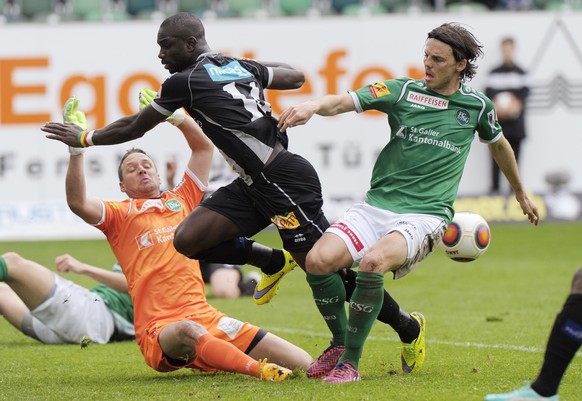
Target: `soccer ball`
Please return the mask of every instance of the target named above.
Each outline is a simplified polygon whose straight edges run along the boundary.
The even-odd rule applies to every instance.
[[[476,213],[464,211],[462,212],[457,212],[448,227],[442,239],[441,246],[444,250],[446,255],[452,260],[460,262],[469,262],[477,259],[486,251],[489,246],[491,239],[491,235],[489,225],[483,217]]]

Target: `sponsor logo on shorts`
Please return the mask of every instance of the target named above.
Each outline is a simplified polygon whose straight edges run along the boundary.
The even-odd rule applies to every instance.
[[[335,228],[345,233],[351,241],[357,252],[361,251],[364,247],[363,243],[361,241],[355,233],[347,226],[343,223],[339,222],[335,223],[331,226],[331,227]]]
[[[152,328],[154,329],[146,329],[146,334],[152,337],[152,338],[156,338],[155,337],[159,330],[158,326],[158,322],[157,324],[156,322],[155,327]]]
[[[380,83],[376,83],[369,86],[369,89],[372,95],[372,97],[376,99],[390,94],[391,93],[384,82],[378,82]]]
[[[239,321],[239,320],[228,317],[222,317],[219,322],[216,328],[223,331],[230,339],[234,339],[238,334],[243,326],[243,322]]]
[[[293,242],[296,243],[306,242],[307,240],[307,238],[302,234],[298,234],[294,236],[294,238]]]
[[[404,227],[403,232],[407,234],[411,240],[414,240],[414,236],[410,229],[406,228],[405,229]]]
[[[294,212],[290,212],[285,215],[277,215],[271,218],[271,222],[275,225],[280,229],[295,229],[299,227],[300,223]]]
[[[402,220],[398,222],[397,221],[396,226],[399,227],[399,231],[404,235],[405,234],[412,240],[414,240],[415,236],[415,234],[412,230],[416,231],[416,227],[413,223],[406,221]]]

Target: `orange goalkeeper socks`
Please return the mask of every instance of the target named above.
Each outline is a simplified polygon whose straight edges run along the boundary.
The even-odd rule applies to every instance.
[[[199,358],[206,364],[219,370],[240,373],[260,377],[259,366],[259,362],[250,357],[230,343],[215,337],[208,333],[199,338],[196,348],[196,352]]]

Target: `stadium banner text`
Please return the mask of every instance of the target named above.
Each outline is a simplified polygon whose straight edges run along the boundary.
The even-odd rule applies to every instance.
[[[527,112],[527,138],[523,146],[520,166],[525,187],[542,198],[566,192],[579,203],[582,190],[582,171],[579,167],[579,153],[582,148],[582,73],[581,44],[570,39],[582,36],[582,13],[507,13],[461,15],[434,14],[349,17],[258,19],[219,19],[206,21],[207,40],[213,49],[237,56],[286,62],[303,71],[308,79],[301,89],[293,91],[269,91],[268,96],[276,116],[293,104],[330,93],[341,93],[373,82],[403,76],[423,78],[423,49],[427,32],[444,21],[461,19],[484,45],[485,57],[479,60],[477,77],[468,84],[483,91],[488,71],[500,62],[499,41],[509,35],[516,39],[516,58],[529,73],[532,93]],[[101,233],[71,215],[66,206],[64,184],[68,153],[63,144],[45,139],[39,128],[44,122],[61,119],[61,107],[70,94],[79,97],[81,109],[87,113],[90,128],[98,128],[120,117],[138,111],[138,92],[144,85],[156,88],[169,75],[159,61],[156,40],[159,21],[126,21],[105,23],[5,24],[0,26],[2,37],[19,39],[0,41],[0,189],[0,240],[79,238],[102,238]],[[320,174],[324,192],[326,213],[334,220],[349,205],[364,198],[375,157],[390,136],[385,114],[367,112],[360,115],[353,113],[330,118],[314,117],[308,125],[289,129],[290,149],[309,159]],[[116,171],[120,156],[130,147],[140,147],[152,155],[164,177],[164,160],[173,156],[183,166],[188,156],[184,140],[174,127],[165,123],[140,139],[123,145],[90,148],[85,155],[89,194],[106,199],[121,199]],[[491,161],[486,145],[474,140],[459,192],[462,198],[487,199]],[[561,188],[553,187],[546,179],[549,174],[562,174],[568,178]],[[217,156],[214,175],[227,168]],[[567,219],[580,219],[580,214],[569,213]],[[504,211],[515,209],[513,205],[505,204]]]

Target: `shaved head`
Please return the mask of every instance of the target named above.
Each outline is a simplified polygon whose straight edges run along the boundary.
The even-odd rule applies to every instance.
[[[164,20],[160,26],[160,29],[163,29],[174,37],[185,39],[189,37],[194,37],[197,41],[201,41],[205,42],[205,32],[204,27],[199,18],[192,14],[187,12],[182,12],[171,16]]]

